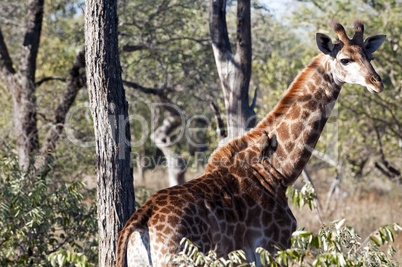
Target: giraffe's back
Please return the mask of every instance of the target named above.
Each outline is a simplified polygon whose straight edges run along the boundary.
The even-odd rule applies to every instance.
[[[119,245],[118,252],[118,263],[127,251],[128,266],[140,266],[144,265],[164,266],[164,254],[176,254],[181,251],[180,242],[184,237],[200,247],[200,250],[206,253],[213,248],[219,256],[223,256],[231,251],[239,249],[245,250],[249,260],[255,260],[255,248],[261,246],[272,251],[274,244],[288,248],[292,230],[280,230],[285,225],[289,225],[295,228],[295,219],[287,206],[279,206],[270,212],[266,209],[277,201],[269,194],[254,189],[255,185],[247,179],[240,179],[229,174],[227,170],[221,170],[206,174],[197,179],[181,185],[159,191],[152,196],[140,209],[135,212],[122,231],[119,244],[127,243],[127,249],[123,245]],[[248,190],[241,190],[245,186]]]

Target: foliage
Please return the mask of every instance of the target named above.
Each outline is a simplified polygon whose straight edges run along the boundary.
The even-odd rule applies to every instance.
[[[297,231],[292,234],[292,248],[284,250],[279,248],[276,254],[272,255],[267,251],[262,248],[258,248],[257,251],[261,256],[261,261],[264,266],[268,264],[273,267],[280,266],[284,264],[288,266],[386,266],[398,266],[396,260],[392,258],[395,251],[391,245],[387,252],[381,251],[380,246],[394,241],[394,232],[398,233],[402,228],[396,224],[382,226],[377,231],[380,235],[374,234],[370,235],[369,240],[360,241],[360,237],[353,228],[345,225],[345,220],[331,222],[330,224],[322,226],[317,235],[302,229]]]
[[[48,260],[50,261],[51,266],[69,266],[84,267],[95,266],[89,262],[86,256],[81,253],[75,253],[70,251],[60,250],[58,251],[53,253],[48,256]]]
[[[300,193],[296,188],[295,190],[293,185],[292,185],[287,188],[286,193],[287,198],[296,206],[300,209],[307,203],[311,211],[312,210],[313,210],[314,201],[316,198],[316,194],[314,189],[311,184],[312,183],[305,183],[303,187],[300,189]]]
[[[96,236],[97,230],[96,209],[95,205],[88,206],[85,202],[87,197],[93,197],[95,191],[83,192],[84,184],[79,182],[68,184],[62,184],[58,186],[48,178],[31,176],[29,172],[25,174],[18,169],[18,163],[14,154],[8,150],[2,152],[2,158],[0,162],[0,180],[2,185],[0,189],[0,266],[50,266],[69,266],[67,260],[84,263],[97,261],[97,241]],[[63,259],[64,265],[57,265],[50,255],[56,255],[59,260],[64,253],[67,259]]]
[[[151,194],[150,195],[150,191],[144,188],[135,187],[135,205],[137,209],[139,208],[147,201]]]
[[[257,111],[259,118],[263,118],[266,114],[270,112],[280,100],[297,74],[306,64],[303,60],[303,48],[295,33],[289,30],[285,30],[287,26],[271,18],[268,14],[255,11],[253,13],[256,18],[253,24],[252,33],[253,31],[253,71],[251,85],[256,87],[258,91]]]
[[[243,261],[246,260],[245,252],[240,250],[231,252],[225,257],[218,257],[215,251],[211,250],[206,254],[200,252],[198,247],[187,239],[183,238],[180,243],[180,245],[184,246],[183,250],[177,255],[167,254],[165,257],[165,261],[168,263],[174,263],[179,265],[177,266],[209,266],[213,267],[230,266],[243,266],[248,265]]]

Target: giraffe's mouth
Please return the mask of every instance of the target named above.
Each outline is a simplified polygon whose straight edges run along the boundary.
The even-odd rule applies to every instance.
[[[369,85],[366,87],[370,93],[374,94],[378,94],[382,92],[383,91],[383,87],[381,83],[381,86],[373,86]]]
[[[381,79],[378,75],[376,76],[371,76],[367,83],[368,83],[366,87],[370,93],[377,94],[382,92],[384,88],[383,89],[383,84]]]

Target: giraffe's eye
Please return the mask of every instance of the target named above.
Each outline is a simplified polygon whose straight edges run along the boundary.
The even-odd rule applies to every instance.
[[[352,63],[352,59],[346,58],[345,59],[341,59],[340,62],[344,65],[348,65],[351,61]]]

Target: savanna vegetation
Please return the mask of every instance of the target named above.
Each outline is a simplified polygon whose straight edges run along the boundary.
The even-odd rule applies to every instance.
[[[328,24],[334,18],[344,24],[351,34],[353,18],[364,20],[366,35],[387,34],[386,41],[376,53],[373,64],[383,80],[385,89],[380,95],[373,95],[360,86],[345,85],[334,110],[304,174],[289,194],[299,229],[294,235],[293,248],[271,256],[261,250],[265,261],[274,264],[329,266],[397,266],[402,260],[402,237],[396,234],[402,221],[401,165],[402,157],[402,40],[401,0],[349,1],[292,0],[292,7],[286,12],[271,9],[270,1],[251,1],[252,69],[249,90],[250,103],[256,94],[254,109],[258,121],[274,107],[299,71],[319,53],[315,43],[315,32],[335,36]],[[85,63],[83,59],[85,2],[80,0],[32,1],[17,1],[0,0],[0,9],[0,164],[0,266],[98,266],[98,228],[96,206],[96,158],[94,130],[86,82]],[[202,172],[209,155],[218,145],[216,112],[209,106],[213,101],[225,120],[225,103],[211,45],[208,23],[208,1],[168,0],[124,0],[118,2],[118,49],[130,120],[131,146],[136,206],[141,205],[154,191],[172,184],[172,173],[179,174],[181,181],[193,179]],[[225,264],[212,255],[200,255],[192,244],[188,244],[188,250],[170,260],[185,264]],[[226,18],[230,43],[235,51],[236,29],[236,1],[228,1]],[[241,252],[226,260],[228,264],[241,262]]]

